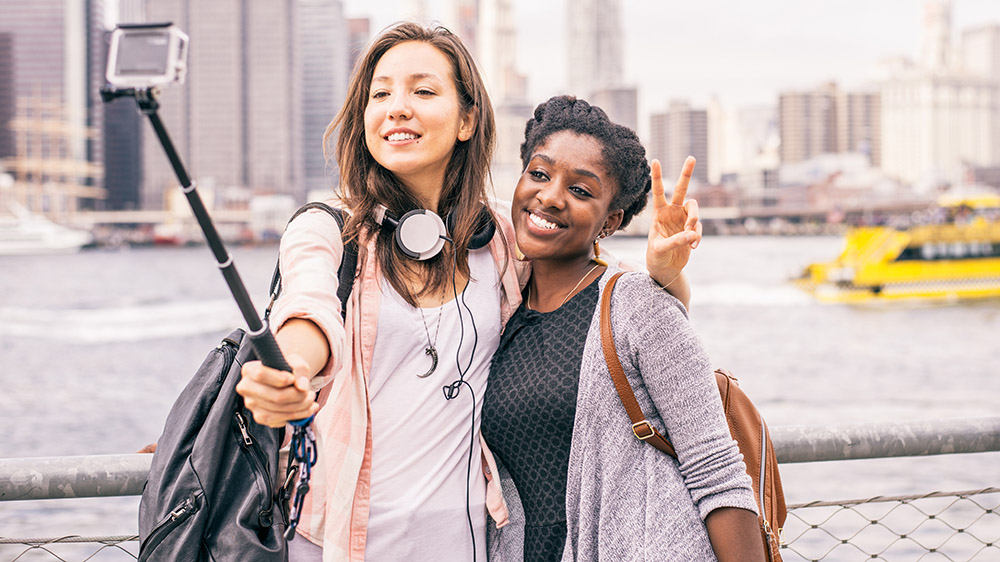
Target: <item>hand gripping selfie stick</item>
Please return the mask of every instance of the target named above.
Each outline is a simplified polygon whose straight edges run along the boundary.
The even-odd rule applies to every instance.
[[[264,365],[281,371],[292,372],[281,352],[265,318],[261,320],[239,275],[232,258],[227,251],[196,189],[195,183],[191,181],[157,112],[159,105],[156,99],[160,86],[183,80],[188,37],[170,24],[138,25],[119,25],[113,33],[107,73],[109,86],[101,89],[102,100],[106,103],[121,97],[134,97],[142,114],[147,116],[165,152],[196,219],[249,329],[247,336],[257,356]],[[310,427],[313,417],[289,422],[294,428],[289,451],[299,466],[299,480],[285,537],[291,541],[298,522],[304,497],[308,491],[312,467],[316,461],[315,437]]]

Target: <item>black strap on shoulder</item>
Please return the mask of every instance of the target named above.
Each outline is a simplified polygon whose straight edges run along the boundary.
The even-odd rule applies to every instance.
[[[338,272],[339,285],[337,293],[340,301],[342,318],[346,319],[347,302],[352,291],[356,272],[358,253],[358,246],[356,238],[348,242],[344,236],[345,213],[342,209],[332,207],[322,202],[310,202],[299,208],[289,220],[289,224],[302,213],[311,209],[320,209],[331,215],[337,221],[344,243],[344,252]],[[264,315],[265,319],[268,318],[272,307],[281,292],[280,260],[275,267],[269,291],[270,301]]]

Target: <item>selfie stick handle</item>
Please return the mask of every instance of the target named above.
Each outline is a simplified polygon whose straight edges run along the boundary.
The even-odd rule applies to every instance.
[[[134,93],[142,113],[147,115],[160,142],[164,149],[187,200],[213,254],[229,288],[249,328],[248,336],[257,355],[264,365],[282,371],[291,372],[291,367],[286,362],[268,325],[267,320],[261,321],[231,257],[228,253],[196,189],[196,185],[190,179],[157,112],[158,104],[151,92],[138,90]]]

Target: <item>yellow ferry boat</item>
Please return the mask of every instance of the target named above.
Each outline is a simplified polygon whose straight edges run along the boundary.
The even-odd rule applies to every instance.
[[[853,228],[847,232],[845,248],[834,261],[810,264],[795,282],[824,302],[863,302],[894,299],[914,299],[950,300],[1000,297],[1000,195],[990,195],[945,199],[939,202],[941,214],[937,223],[916,225],[902,229],[885,226]]]

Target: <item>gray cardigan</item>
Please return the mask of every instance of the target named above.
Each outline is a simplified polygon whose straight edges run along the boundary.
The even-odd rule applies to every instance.
[[[568,533],[562,561],[716,561],[703,519],[719,507],[735,507],[757,512],[750,479],[735,441],[730,438],[711,365],[679,302],[661,289],[644,273],[628,273],[619,280],[612,297],[612,324],[618,355],[639,403],[649,420],[671,440],[679,456],[679,461],[636,439],[631,432],[631,424],[616,392],[601,349],[598,307],[590,326],[583,354],[569,464],[566,501]],[[501,466],[500,474],[503,494],[510,511],[510,524],[499,530],[490,525],[489,552],[491,562],[521,561],[524,514],[510,476]],[[601,292],[614,271],[610,268],[599,281]]]

